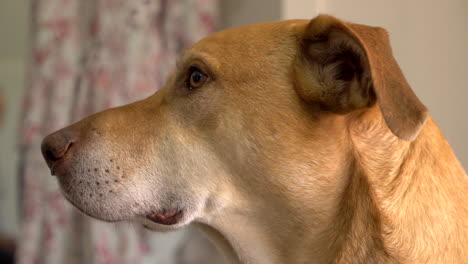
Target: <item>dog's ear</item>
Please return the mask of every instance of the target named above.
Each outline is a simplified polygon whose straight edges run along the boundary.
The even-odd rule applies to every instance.
[[[384,29],[343,22],[331,16],[320,15],[308,24],[301,38],[301,53],[294,68],[297,83],[296,87],[300,95],[307,101],[317,102],[324,110],[340,113],[346,113],[361,108],[370,106],[377,102],[389,129],[398,137],[407,140],[413,140],[417,135],[427,120],[428,114],[426,107],[420,102],[408,84],[392,54],[387,33]]]

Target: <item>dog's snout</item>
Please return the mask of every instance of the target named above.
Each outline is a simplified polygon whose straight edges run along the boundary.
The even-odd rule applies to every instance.
[[[74,143],[75,141],[69,132],[61,130],[49,135],[42,140],[41,150],[44,157],[46,161],[48,166],[52,169],[54,164],[61,159],[64,158]]]

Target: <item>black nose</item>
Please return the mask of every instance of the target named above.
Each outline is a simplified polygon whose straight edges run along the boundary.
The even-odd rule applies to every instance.
[[[49,135],[43,139],[42,143],[41,148],[42,153],[47,164],[51,169],[56,162],[65,157],[67,153],[73,145],[74,140],[70,133],[65,130],[61,130]]]

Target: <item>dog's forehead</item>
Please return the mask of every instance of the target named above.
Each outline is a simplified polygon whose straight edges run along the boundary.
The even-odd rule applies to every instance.
[[[287,49],[296,43],[297,37],[307,24],[308,20],[288,20],[284,21],[261,23],[224,30],[207,37],[201,40],[190,48],[187,53],[207,54],[212,57],[220,58],[224,58],[230,61],[234,60],[241,60],[258,59],[263,55],[270,55],[274,53],[281,53],[281,49]]]

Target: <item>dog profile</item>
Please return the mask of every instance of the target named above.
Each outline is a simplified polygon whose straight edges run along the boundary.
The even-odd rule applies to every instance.
[[[106,221],[136,221],[155,231],[173,230],[189,224],[197,226],[209,236],[224,254],[229,263],[467,263],[468,245],[467,175],[438,127],[408,84],[392,54],[386,30],[345,22],[327,15],[321,15],[311,20],[297,20],[263,23],[221,31],[198,42],[181,55],[165,86],[147,99],[92,115],[46,137],[42,144],[42,151],[52,174],[56,175],[65,197],[85,214]]]

